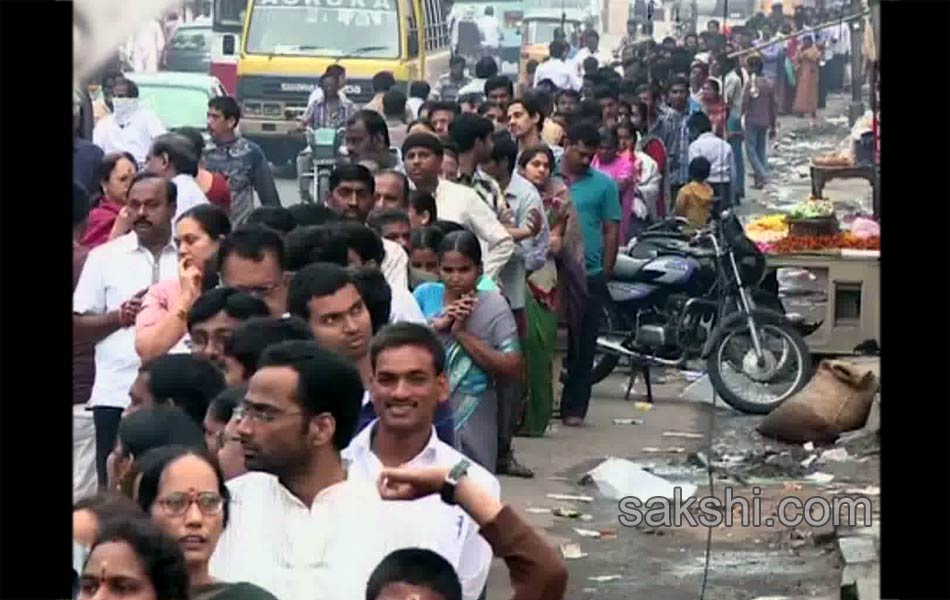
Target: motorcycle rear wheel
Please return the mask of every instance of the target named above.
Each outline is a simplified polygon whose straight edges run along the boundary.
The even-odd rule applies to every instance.
[[[707,368],[711,383],[717,394],[731,406],[742,412],[753,414],[767,414],[805,386],[812,376],[812,363],[808,346],[795,328],[782,316],[770,311],[756,309],[752,313],[763,349],[764,357],[763,364],[757,364],[747,321],[744,315],[734,314],[723,323],[718,332],[707,359]],[[742,377],[748,380],[743,384],[736,384]],[[775,383],[780,376],[788,381]],[[766,390],[766,386],[775,386],[775,390]]]

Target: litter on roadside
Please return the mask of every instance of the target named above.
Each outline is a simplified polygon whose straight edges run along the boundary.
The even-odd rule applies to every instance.
[[[844,489],[841,493],[848,494],[875,495],[880,495],[880,487],[871,485],[864,488],[848,488]]]
[[[650,447],[645,447],[641,449],[645,453],[685,453],[686,449],[683,447],[670,447],[666,448]]]
[[[825,451],[821,454],[818,460],[820,462],[841,462],[846,460],[849,458],[849,454],[845,448],[833,448]]]
[[[613,424],[618,425],[640,425],[644,423],[644,419],[628,418],[613,418]]]
[[[621,575],[614,574],[610,575],[606,575],[594,576],[588,577],[589,580],[595,582],[600,583],[618,580],[622,579]]]
[[[589,496],[575,495],[550,493],[545,496],[550,499],[562,501],[592,502],[593,498]]]
[[[589,522],[593,520],[593,516],[585,513],[580,515],[580,520],[585,522]]]
[[[803,489],[801,484],[796,483],[792,482],[786,482],[782,485],[783,490],[790,491],[799,491]]]
[[[677,431],[666,431],[662,433],[662,437],[672,437],[679,438],[696,439],[700,439],[704,437],[704,434],[700,433],[693,432]]]
[[[580,545],[576,543],[565,543],[560,546],[560,550],[563,558],[567,560],[574,559],[579,559],[588,556],[588,554],[581,551]]]
[[[547,478],[549,479],[547,480],[556,481],[568,481],[568,477],[558,476],[551,476]]]
[[[813,482],[821,484],[830,482],[834,479],[834,475],[832,474],[821,472],[816,472],[806,476],[805,480],[806,479]]]
[[[543,507],[526,507],[525,512],[533,514],[548,514],[552,513],[552,509]]]
[[[576,509],[568,507],[556,507],[550,511],[553,515],[565,518],[578,518],[581,513]]]
[[[661,497],[673,499],[675,491],[679,487],[683,498],[688,498],[696,491],[696,486],[691,484],[676,485],[664,479],[646,471],[634,463],[625,459],[609,458],[588,473],[596,484],[601,493],[607,497],[615,500],[619,500],[629,496],[633,496],[644,500],[655,497]]]
[[[605,540],[609,540],[618,538],[618,532],[614,529],[602,529],[599,531],[600,539]]]
[[[818,459],[819,458],[815,455],[811,455],[802,461],[801,460],[801,465],[805,468],[807,469],[810,465]]]
[[[803,448],[806,452],[810,452],[814,451],[814,443],[809,441],[803,444]]]
[[[653,410],[654,406],[652,403],[646,402],[638,401],[633,404],[636,410],[644,411],[648,411]]]
[[[601,536],[599,531],[579,528],[573,528],[573,531],[582,537],[593,538],[600,538]]]

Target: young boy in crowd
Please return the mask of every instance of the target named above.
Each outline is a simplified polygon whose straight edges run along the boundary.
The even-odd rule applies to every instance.
[[[709,219],[711,213],[713,200],[713,189],[706,181],[710,173],[710,162],[705,158],[700,156],[691,160],[688,167],[689,182],[679,189],[674,208],[674,215],[686,218],[689,222],[689,226],[694,229],[699,229],[705,226]]]

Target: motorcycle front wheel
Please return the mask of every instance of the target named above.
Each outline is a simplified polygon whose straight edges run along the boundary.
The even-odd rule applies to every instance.
[[[810,380],[812,373],[810,352],[803,338],[793,326],[780,315],[764,310],[753,310],[752,315],[762,349],[762,360],[757,358],[747,318],[742,314],[732,314],[720,327],[707,359],[707,367],[711,382],[717,394],[733,407],[742,412],[754,414],[767,414],[801,389]]]

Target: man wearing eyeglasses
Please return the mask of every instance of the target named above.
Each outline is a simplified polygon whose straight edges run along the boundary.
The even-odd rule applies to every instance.
[[[272,346],[263,355],[259,369],[251,378],[237,427],[249,473],[227,482],[233,501],[227,527],[210,561],[211,576],[224,581],[246,581],[261,586],[282,600],[347,600],[364,597],[368,577],[378,563],[392,550],[421,545],[437,524],[419,520],[403,521],[390,520],[374,484],[348,477],[339,452],[349,444],[359,413],[363,389],[358,371],[345,359],[311,342],[287,342]]]
[[[275,231],[260,225],[245,225],[234,230],[221,244],[218,252],[219,274],[222,286],[229,287],[259,298],[267,304],[271,316],[278,317],[284,315],[287,309],[287,287],[291,275],[285,271],[284,243]]]
[[[190,341],[189,346],[193,354],[205,357],[222,370],[226,369],[224,359],[224,347],[226,342],[232,335],[235,328],[242,322],[256,316],[270,316],[269,308],[263,300],[230,288],[216,288],[205,293],[197,299],[188,314],[187,323]]]

